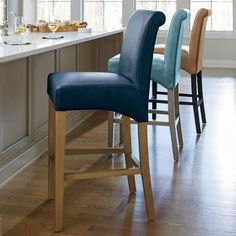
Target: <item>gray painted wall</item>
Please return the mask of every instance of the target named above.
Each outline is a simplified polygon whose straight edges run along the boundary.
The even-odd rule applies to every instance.
[[[205,41],[205,51],[204,53],[205,59],[212,60],[235,60],[236,62],[236,39],[208,39],[208,37]]]
[[[218,66],[223,67],[232,67],[236,68],[236,39],[231,38],[233,39],[225,38],[227,39],[221,38],[210,38],[206,37],[205,41],[204,56],[205,66],[214,67],[214,64],[217,68]],[[161,44],[165,43],[165,37],[162,36],[164,35],[160,35],[157,39],[157,43],[161,43]],[[186,38],[184,40],[184,44],[188,45],[189,40],[190,39]]]

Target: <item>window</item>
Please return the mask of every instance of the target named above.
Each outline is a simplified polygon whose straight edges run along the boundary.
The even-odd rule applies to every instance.
[[[0,24],[4,23],[3,22],[4,12],[4,1],[2,0],[0,0]]]
[[[212,16],[208,19],[207,28],[208,31],[236,31],[236,27],[233,22],[234,22],[234,9],[233,5],[236,0],[149,0],[136,0],[136,9],[141,9],[160,10],[164,12],[167,16],[166,20],[166,24],[160,29],[168,29],[171,19],[174,13],[177,8],[184,8],[191,9],[191,21],[190,25],[192,26],[196,13],[200,8],[206,8],[212,10]]]
[[[161,28],[161,29],[166,30],[169,28],[170,22],[173,15],[176,10],[176,1],[174,0],[154,0],[150,1],[146,0],[137,0],[136,3],[136,9],[145,9],[152,10],[163,11],[166,15],[166,22]]]
[[[207,28],[208,32],[211,31],[217,32],[222,35],[222,32],[236,33],[236,0],[128,0],[54,0],[37,0],[37,18],[43,18],[47,21],[49,12],[54,12],[56,17],[58,14],[62,20],[70,19],[72,14],[73,18],[83,20],[88,22],[89,26],[95,30],[98,29],[109,29],[122,27],[122,21],[125,27],[134,9],[146,9],[163,11],[167,17],[166,24],[160,28],[162,30],[168,30],[171,19],[176,9],[186,8],[191,10],[191,18],[190,23],[187,23],[187,29],[191,29],[192,23],[198,9],[204,7],[212,10],[212,16],[208,18]],[[0,4],[3,4],[3,0],[0,0]],[[2,14],[0,10],[0,16]]]
[[[207,1],[199,0],[191,0],[191,14],[192,12],[191,19],[191,25],[198,9],[203,7],[212,10],[212,15],[208,20],[207,30],[214,31],[233,31],[233,0],[205,0]]]
[[[107,29],[118,28],[122,27],[122,0],[84,0],[83,3],[83,20],[87,22],[88,22],[89,27],[91,27],[96,30],[97,29]]]
[[[59,17],[61,21],[66,20],[70,20],[71,18],[71,0],[37,0],[37,18],[39,19],[43,19],[48,20],[50,14],[52,14],[56,17]]]

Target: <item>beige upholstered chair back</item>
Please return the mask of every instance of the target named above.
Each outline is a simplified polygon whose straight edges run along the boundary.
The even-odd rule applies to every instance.
[[[211,10],[205,9],[206,8],[202,8],[200,9],[199,9],[196,15],[191,33],[190,38],[189,46],[189,50],[187,54],[183,52],[182,59],[182,68],[191,74],[195,74],[199,72],[202,69],[203,57],[204,42],[206,27],[208,17],[211,15]]]

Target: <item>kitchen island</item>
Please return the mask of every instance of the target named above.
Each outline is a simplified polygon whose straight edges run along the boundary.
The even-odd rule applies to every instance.
[[[4,43],[9,41],[9,37],[1,37],[0,54],[0,125],[0,148],[1,152],[0,161],[0,184],[13,176],[18,172],[28,165],[47,150],[47,133],[48,109],[47,82],[47,75],[52,72],[77,71],[106,71],[107,67],[107,60],[114,55],[120,53],[123,35],[123,30],[117,30],[113,31],[108,31],[87,33],[71,32],[56,33],[56,36],[64,35],[64,38],[58,39],[42,39],[50,35],[47,33],[26,33],[24,40],[31,43],[30,45],[11,46]],[[67,131],[70,131],[91,115],[92,111],[79,111],[77,112],[68,112],[67,119]]]

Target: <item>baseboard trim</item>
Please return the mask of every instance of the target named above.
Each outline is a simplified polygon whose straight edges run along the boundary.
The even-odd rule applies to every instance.
[[[46,136],[41,139],[35,144],[29,148],[23,153],[16,157],[15,159],[8,163],[0,169],[0,186],[4,185],[5,184],[15,176],[18,174],[31,164],[38,158],[42,155],[47,151],[48,137]],[[67,120],[67,133],[71,132],[74,129],[80,124],[93,114],[93,111],[85,111],[78,113],[73,113]]]
[[[203,66],[206,68],[236,68],[236,60],[204,60],[203,62]]]

